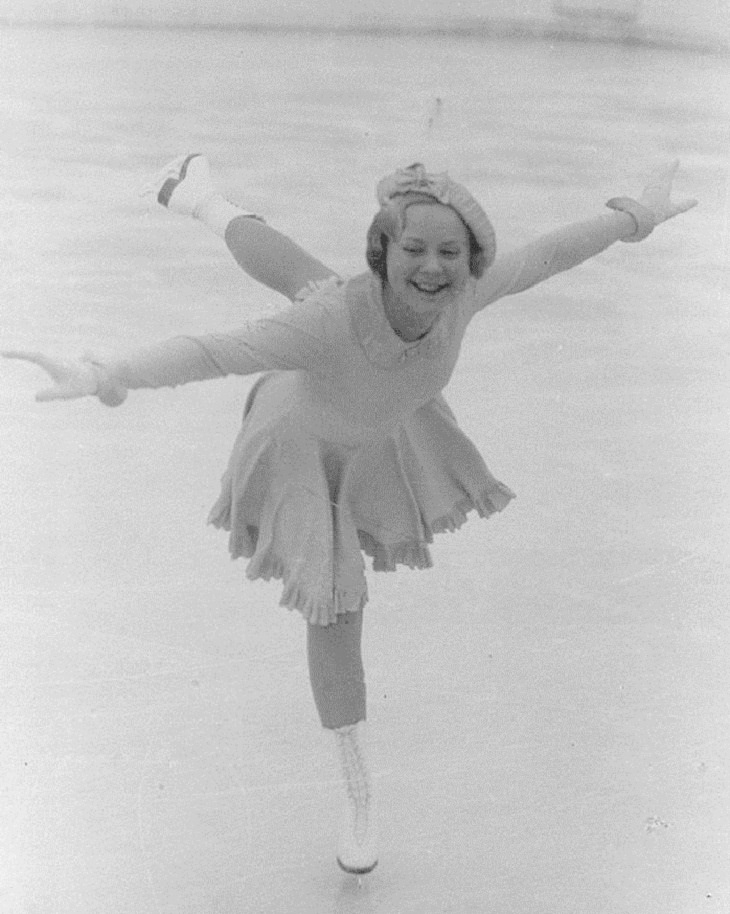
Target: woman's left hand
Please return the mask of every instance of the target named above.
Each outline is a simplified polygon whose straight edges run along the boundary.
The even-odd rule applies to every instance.
[[[657,171],[645,188],[638,202],[651,211],[656,225],[691,209],[697,205],[698,201],[692,197],[677,201],[671,200],[672,185],[679,166],[679,160],[675,160],[669,167]]]

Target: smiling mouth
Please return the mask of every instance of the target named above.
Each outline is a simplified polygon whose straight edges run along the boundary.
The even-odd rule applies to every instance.
[[[434,296],[448,288],[450,284],[444,284],[432,287],[430,286],[423,286],[415,282],[411,282],[415,289],[423,294]]]

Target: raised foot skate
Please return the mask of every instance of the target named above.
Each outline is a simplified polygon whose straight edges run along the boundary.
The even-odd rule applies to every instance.
[[[216,192],[211,180],[208,159],[200,153],[181,155],[167,164],[141,192],[141,196],[148,201],[159,204],[180,215],[193,216],[198,208]]]

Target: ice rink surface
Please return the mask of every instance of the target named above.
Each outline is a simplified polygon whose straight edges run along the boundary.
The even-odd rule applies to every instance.
[[[18,363],[0,363],[2,749],[1,914],[361,914],[728,914],[730,910],[730,686],[728,600],[728,65],[718,58],[616,46],[195,32],[14,29],[0,32],[1,270],[2,346],[71,354],[115,352],[167,336],[229,327],[278,302],[238,271],[220,241],[193,223],[139,207],[137,189],[147,176],[180,150],[205,151],[230,197],[262,214],[345,275],[361,271],[376,177],[427,152],[471,187],[492,216],[503,251],[555,226],[599,212],[608,196],[638,193],[653,166],[681,157],[677,194],[700,197],[701,207],[661,228],[644,245],[616,245],[598,259],[481,315],[472,326],[446,397],[496,475],[519,493],[506,513],[439,539],[433,571],[371,576],[365,645],[383,833],[380,867],[360,887],[334,865],[334,769],[308,692],[302,620],[277,607],[279,586],[246,581],[243,564],[229,562],[224,536],[205,525],[252,378],[135,394],[114,411],[92,400],[46,405],[33,402],[41,373]],[[438,97],[444,114],[429,140],[422,128]]]

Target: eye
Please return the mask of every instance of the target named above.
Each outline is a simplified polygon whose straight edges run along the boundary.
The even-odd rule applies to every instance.
[[[414,245],[407,244],[402,246],[402,250],[408,254],[415,256],[417,256],[423,253],[423,249],[419,247]]]
[[[442,256],[449,259],[453,259],[457,258],[460,254],[460,250],[456,249],[445,249],[441,251]]]

